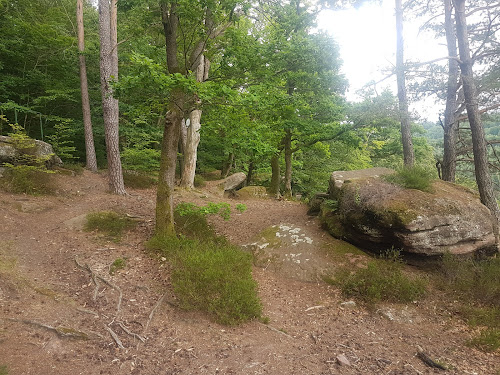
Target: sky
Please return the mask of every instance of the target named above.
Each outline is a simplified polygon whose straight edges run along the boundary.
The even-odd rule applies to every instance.
[[[379,81],[387,76],[387,71],[395,64],[396,38],[394,7],[394,0],[383,0],[381,4],[366,4],[357,9],[351,8],[346,10],[332,11],[323,11],[318,20],[318,28],[326,31],[333,36],[339,45],[343,66],[342,71],[349,81],[350,87],[346,97],[351,101],[357,101],[361,99],[355,92],[371,81]],[[413,60],[427,61],[447,55],[446,46],[438,41],[431,33],[419,32],[419,27],[423,20],[405,20],[404,28],[405,50],[405,60]],[[423,117],[433,122],[438,120],[438,115],[441,110],[441,106],[435,104],[433,99],[418,103],[410,103],[410,108],[416,111]],[[377,89],[379,93],[388,86],[396,95],[396,81],[394,76],[377,85]]]

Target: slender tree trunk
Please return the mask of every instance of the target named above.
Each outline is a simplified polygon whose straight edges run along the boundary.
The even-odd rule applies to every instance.
[[[279,154],[277,153],[272,156],[271,161],[272,175],[271,179],[270,194],[278,198],[280,197],[280,187],[281,175],[280,173]]]
[[[473,62],[471,58],[468,36],[465,8],[465,0],[454,0],[456,25],[458,46],[459,50],[461,75],[465,100],[466,108],[471,130],[473,147],[476,180],[482,203],[489,208],[492,215],[495,219],[496,228],[496,234],[498,234],[498,223],[500,219],[500,211],[494,195],[492,180],[488,166],[487,147],[484,130],[481,119],[478,107],[477,92],[472,70]]]
[[[447,93],[446,105],[443,124],[444,136],[443,142],[444,150],[442,168],[442,179],[451,182],[455,182],[456,166],[456,134],[458,130],[458,121],[456,120],[457,100],[457,95],[459,84],[459,67],[457,59],[448,59],[448,70]],[[458,57],[455,28],[452,17],[452,0],[444,0],[445,16],[445,28],[448,52],[448,56],[453,57]]]
[[[396,20],[397,41],[396,60],[396,71],[398,91],[399,107],[399,112],[401,124],[401,131],[404,160],[404,166],[411,167],[415,164],[415,159],[412,139],[411,128],[406,91],[404,56],[403,21],[403,13],[402,0],[395,0]]]
[[[292,176],[292,151],[291,147],[292,137],[291,129],[287,129],[285,134],[284,141],[284,145],[285,167],[285,187],[284,196],[288,199],[292,197],[292,188],[291,184]]]
[[[182,177],[180,185],[184,188],[190,189],[194,188],[194,181],[196,170],[197,154],[197,150],[200,140],[200,134],[202,109],[194,108],[189,115],[190,123],[188,128],[187,126],[187,134],[183,157],[184,157],[184,164],[182,173]],[[208,78],[209,62],[202,53],[197,61],[199,61],[196,71],[196,80],[199,82],[203,82]],[[195,105],[198,106],[202,103],[198,98],[194,98]]]
[[[84,128],[86,155],[86,168],[93,172],[97,172],[97,165],[94,142],[91,118],[90,104],[88,90],[88,84],[86,66],[86,59],[84,53],[85,48],[84,41],[83,5],[83,0],[77,0],[77,9],[76,13],[77,19],[77,31],[79,55],[80,79],[82,103],[82,108]]]
[[[228,156],[227,160],[224,162],[222,168],[221,173],[221,177],[224,178],[228,177],[229,174],[232,168],[234,161],[234,152],[231,152]]]
[[[173,196],[175,184],[175,174],[177,158],[177,152],[181,127],[183,118],[181,113],[174,109],[167,113],[165,120],[164,132],[162,142],[159,178],[157,191],[156,208],[156,227],[155,234],[159,236],[170,236],[175,235],[174,218],[174,207]]]
[[[248,167],[248,171],[246,180],[245,185],[247,186],[251,185],[251,182],[253,177],[253,173],[255,168],[255,164],[253,160],[251,160]]]
[[[188,121],[185,120],[187,119],[183,119],[181,123],[181,127],[179,141],[179,161],[180,171],[181,181],[183,174],[185,161],[185,157],[184,156],[186,152],[187,133]]]
[[[109,0],[99,0],[99,23],[100,45],[100,65],[101,87],[103,110],[108,166],[109,181],[111,192],[118,194],[126,194],[123,179],[119,148],[119,136],[118,113],[116,109],[118,101],[112,97],[111,78],[113,70],[112,66],[110,12]]]

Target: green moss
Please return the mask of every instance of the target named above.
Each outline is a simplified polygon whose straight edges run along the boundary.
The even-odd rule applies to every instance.
[[[276,236],[276,235],[280,228],[276,226],[272,226],[267,228],[262,231],[255,237],[259,239],[259,240],[269,244],[268,247],[273,248],[278,248],[283,245],[282,244],[281,238]]]
[[[87,219],[84,225],[84,230],[89,231],[94,231],[102,233],[106,237],[115,241],[119,241],[124,231],[131,229],[136,225],[136,222],[130,218],[112,211],[103,211],[99,212],[89,213],[86,218]]]
[[[124,269],[126,265],[126,259],[124,258],[118,258],[113,261],[109,268],[109,274],[112,275],[118,271]]]

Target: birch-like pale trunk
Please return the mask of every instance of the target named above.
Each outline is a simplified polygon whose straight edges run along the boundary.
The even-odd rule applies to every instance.
[[[196,171],[197,151],[200,140],[200,134],[202,110],[196,107],[189,113],[189,125],[186,129],[186,141],[183,150],[183,170],[182,170],[180,186],[187,189],[191,189],[194,188],[194,180]],[[203,82],[208,78],[209,62],[204,55],[200,55],[198,65],[195,73],[197,82]],[[194,98],[195,106],[201,105],[200,99]]]
[[[81,91],[82,109],[84,128],[86,155],[86,168],[93,172],[97,172],[97,163],[94,142],[90,106],[86,65],[86,59],[84,53],[85,49],[84,36],[83,9],[83,0],[77,0],[77,8],[76,12],[77,24],[77,32],[79,56],[80,80]]]
[[[108,175],[110,188],[113,193],[122,195],[126,194],[123,178],[119,147],[119,121],[117,108],[118,104],[117,100],[113,98],[111,84],[113,71],[112,58],[112,47],[110,5],[108,0],[99,0],[98,4],[99,12],[100,57],[100,72],[103,113],[108,166]]]

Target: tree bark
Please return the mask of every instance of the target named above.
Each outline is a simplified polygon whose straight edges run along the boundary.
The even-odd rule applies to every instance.
[[[458,122],[456,118],[457,102],[457,94],[459,86],[459,67],[457,59],[452,58],[448,60],[448,71],[447,94],[443,128],[444,132],[444,137],[443,141],[444,149],[442,168],[442,179],[451,182],[455,182],[456,166],[456,134],[458,130]],[[448,52],[448,56],[453,57],[458,57],[455,28],[452,17],[452,0],[444,0],[445,18],[445,28]]]
[[[255,164],[253,160],[252,159],[249,163],[248,168],[247,178],[246,179],[245,186],[247,186],[251,185],[251,180],[252,182],[253,175],[255,168]]]
[[[404,56],[403,22],[403,13],[402,0],[395,0],[396,20],[397,41],[396,60],[396,70],[398,93],[399,107],[399,111],[401,126],[401,131],[404,160],[404,165],[411,168],[415,162],[414,150],[412,140],[411,128],[406,91]]]
[[[79,56],[80,80],[84,129],[86,153],[86,168],[93,172],[97,172],[97,163],[94,142],[91,118],[90,104],[88,90],[88,84],[86,66],[86,59],[84,53],[85,48],[84,37],[83,8],[83,0],[77,0],[77,9],[76,13],[77,21],[77,32]]]
[[[280,185],[281,177],[280,173],[279,154],[277,153],[272,156],[271,161],[272,175],[271,179],[270,194],[275,196],[277,198],[281,197],[280,196]]]
[[[498,223],[500,219],[500,211],[494,195],[492,180],[488,167],[487,148],[487,144],[478,106],[477,92],[472,70],[473,62],[470,52],[465,9],[465,0],[454,0],[457,37],[460,60],[460,66],[462,82],[467,114],[471,130],[473,147],[475,172],[476,180],[482,203],[489,208],[492,215],[495,219],[495,231],[498,236]]]
[[[122,168],[119,149],[119,132],[118,113],[116,109],[118,105],[118,101],[112,97],[111,78],[113,70],[112,65],[112,55],[110,15],[110,5],[108,0],[99,0],[98,4],[99,8],[99,24],[100,46],[100,68],[101,88],[106,145],[108,165],[108,173],[110,189],[114,193],[122,195],[126,193],[123,180]]]
[[[224,162],[222,168],[221,173],[221,177],[224,178],[228,177],[229,174],[232,168],[234,161],[234,152],[231,152],[228,156],[227,160]]]
[[[156,208],[156,227],[155,234],[158,236],[171,236],[175,235],[174,218],[174,207],[173,196],[175,184],[175,174],[177,158],[177,151],[179,139],[182,120],[182,116],[178,111],[174,110],[167,113],[165,120],[164,132],[162,142],[159,178],[157,191]]]
[[[285,186],[284,197],[288,199],[292,197],[292,189],[291,185],[292,175],[292,151],[291,146],[292,138],[292,134],[290,129],[286,129],[284,140],[284,145],[285,167]]]

